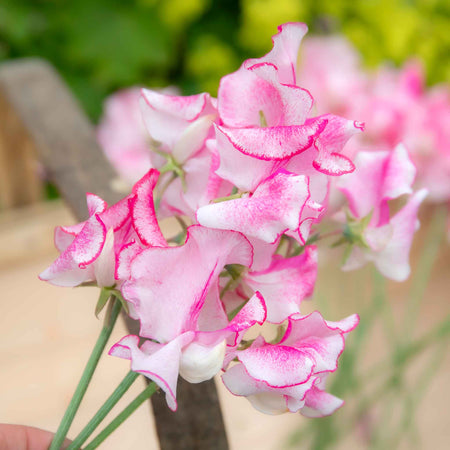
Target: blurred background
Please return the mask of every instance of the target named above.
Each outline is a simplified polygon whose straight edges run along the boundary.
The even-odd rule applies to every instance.
[[[343,33],[361,53],[363,63],[370,71],[384,62],[400,67],[413,57],[423,64],[427,86],[450,81],[450,3],[446,0],[362,0],[354,3],[344,0],[74,0],[2,0],[0,7],[0,62],[29,56],[45,58],[57,68],[93,123],[100,121],[104,99],[113,92],[131,86],[165,87],[178,86],[185,95],[206,91],[216,95],[220,77],[238,68],[244,58],[261,56],[271,48],[271,37],[282,22],[299,21],[307,23],[312,35]],[[449,336],[450,246],[444,233],[446,214],[441,207],[426,207],[422,212],[422,227],[413,249],[411,278],[405,284],[387,282],[368,268],[357,273],[341,274],[336,256],[330,253],[320,269],[317,293],[304,312],[318,308],[333,321],[357,310],[363,319],[356,333],[351,336],[339,370],[330,383],[329,391],[346,399],[347,405],[331,418],[309,420],[297,415],[270,418],[254,411],[245,401],[220,391],[232,449],[280,449],[287,448],[330,449],[351,448],[384,449],[447,449],[450,441],[450,422],[446,400],[450,397],[448,382],[450,371]],[[55,257],[51,238],[53,226],[74,221],[61,201],[55,201],[0,212],[0,280],[3,286],[4,308],[0,320],[3,338],[0,344],[0,421],[28,424],[55,430],[100,326],[92,313],[96,292],[89,290],[81,297],[77,290],[61,290],[37,281],[35,276]],[[148,410],[143,408],[102,449],[157,448]],[[74,425],[74,434],[126,371],[126,363],[107,362],[86,401],[85,411]],[[46,197],[58,197],[49,185]]]
[[[163,87],[171,84],[179,86],[185,94],[207,91],[215,96],[220,77],[238,68],[243,59],[262,55],[271,48],[270,36],[276,33],[277,25],[289,21],[301,21],[307,23],[311,34],[343,33],[362,54],[364,63],[370,68],[387,61],[399,65],[412,57],[419,58],[425,65],[427,83],[433,84],[450,79],[450,3],[446,0],[363,0],[355,2],[339,0],[97,0],[2,0],[0,7],[0,60],[28,56],[38,56],[50,60],[64,77],[92,120],[96,121],[101,114],[102,102],[107,95],[121,88],[134,85],[153,87]]]

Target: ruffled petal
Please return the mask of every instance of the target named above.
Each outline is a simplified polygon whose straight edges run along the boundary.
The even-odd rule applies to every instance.
[[[142,179],[137,182],[133,188],[133,194],[136,194],[131,200],[131,212],[134,228],[142,243],[147,246],[167,246],[167,243],[160,230],[155,211],[153,197],[153,191],[158,180],[159,172],[152,168]]]
[[[358,170],[351,174],[344,176],[338,181],[337,186],[346,196],[352,213],[356,218],[363,218],[372,212],[373,216],[370,222],[375,226],[385,225],[389,220],[389,211],[387,201],[412,192],[411,187],[415,177],[416,170],[410,158],[406,149],[403,145],[398,145],[393,152],[359,152],[355,159],[355,163]]]
[[[281,84],[278,79],[278,69],[273,64],[265,63],[260,63],[247,68],[243,66],[237,71],[222,78],[219,90],[219,114],[224,124],[228,127],[240,128],[245,127],[273,127],[285,125],[301,125],[305,122],[313,103],[311,95],[306,91],[298,86]],[[243,101],[247,107],[242,107]]]
[[[314,141],[326,127],[327,120],[322,118],[310,119],[307,124],[296,126],[282,126],[263,128],[235,128],[217,127],[229,140],[236,149],[245,155],[264,161],[278,161],[287,159],[304,151],[311,147]]]
[[[262,272],[250,272],[245,276],[244,281],[253,289],[261,292],[267,306],[268,314],[268,321],[274,323],[281,323],[289,316],[299,312],[299,307],[302,300],[312,295],[317,275],[317,248],[312,246],[308,246],[303,254],[290,258],[284,258],[279,255],[274,256],[271,266]]]
[[[332,114],[327,114],[314,119],[317,120],[326,120],[326,127],[322,132],[315,140],[315,146],[318,152],[313,165],[318,171],[330,176],[340,176],[344,174],[353,172],[355,167],[352,161],[346,156],[341,153],[346,143],[352,136],[361,132],[364,130],[364,124],[346,119]]]
[[[371,256],[378,270],[385,276],[396,281],[403,281],[410,275],[409,254],[414,234],[419,227],[418,212],[420,205],[427,195],[427,191],[423,189],[413,195],[405,206],[391,219],[390,224],[392,227],[392,236],[389,242],[383,250]]]
[[[93,267],[90,266],[101,253],[105,241],[106,233],[106,228],[97,215],[93,215],[89,220],[85,222],[83,228],[70,244],[53,263],[53,264],[39,275],[40,279],[55,285],[69,287],[78,285],[94,278]]]
[[[167,404],[172,411],[176,411],[177,408],[176,395],[177,382],[182,348],[190,342],[194,338],[194,333],[185,333],[167,344],[163,345],[147,341],[139,349],[139,337],[132,335],[123,338],[110,349],[109,355],[131,360],[131,370],[142,374],[153,381],[165,392]]]
[[[296,68],[300,45],[303,38],[308,31],[308,27],[303,23],[286,23],[278,26],[278,33],[272,37],[273,45],[273,49],[266,55],[260,58],[245,61],[246,68],[258,63],[269,63],[275,65],[278,69],[280,82],[295,85],[297,84]]]
[[[305,406],[301,410],[301,414],[308,417],[314,418],[327,416],[332,414],[344,404],[344,401],[314,386],[307,392],[305,399]]]
[[[143,89],[141,93],[140,105],[143,116],[144,122],[150,135],[153,139],[166,145],[169,149],[173,149],[176,143],[182,136],[188,126],[202,116],[215,114],[215,109],[211,97],[206,93],[189,96],[175,96],[165,95],[151,90]]]
[[[208,205],[201,208],[197,211],[197,221],[204,226],[221,229],[239,231],[247,235],[257,238],[272,244],[282,233],[288,230],[297,230],[300,223],[301,212],[309,196],[308,179],[303,176],[299,176],[280,170],[260,185],[251,196]]]
[[[307,353],[290,346],[266,344],[260,347],[252,346],[245,350],[237,352],[237,356],[240,362],[244,365],[246,370],[251,377],[258,381],[262,381],[273,387],[281,388],[298,385],[304,383],[311,377],[314,367],[314,361]]]
[[[345,343],[344,335],[353,329],[359,321],[358,315],[354,315],[340,322],[326,322],[318,311],[316,311],[307,316],[293,316],[289,318],[289,324],[284,337],[280,342],[280,345],[291,346],[307,354],[314,362],[314,370],[316,374],[324,372],[329,372],[337,370],[337,360],[344,349]]]
[[[140,335],[163,342],[168,342],[185,331],[194,330],[208,290],[217,279],[220,272],[226,264],[241,264],[245,266],[251,265],[253,256],[251,245],[243,235],[235,232],[208,229],[200,226],[190,226],[188,230],[187,242],[181,247],[151,247],[144,250],[135,257],[131,264],[131,278],[123,284],[122,293],[127,300],[134,304],[141,323]]]

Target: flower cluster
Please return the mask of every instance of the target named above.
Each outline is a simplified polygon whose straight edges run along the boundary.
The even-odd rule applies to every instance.
[[[124,132],[133,134],[134,147],[114,134],[108,144],[108,130],[116,130],[115,124],[106,122],[100,134],[104,145],[122,145],[127,166],[133,152],[144,152],[138,172],[130,171],[128,180],[137,178],[147,163],[149,171],[136,181],[130,194],[111,208],[93,194],[88,194],[89,219],[78,225],[56,229],[55,241],[61,255],[40,277],[56,285],[75,286],[91,281],[123,298],[131,317],[141,322],[139,336],[127,335],[112,347],[109,354],[130,360],[132,370],[143,374],[161,386],[171,410],[177,409],[176,390],[178,375],[195,384],[206,380],[223,371],[222,380],[233,394],[247,397],[256,408],[271,415],[289,411],[313,417],[332,414],[343,402],[325,391],[326,377],[337,368],[347,334],[359,324],[357,314],[336,322],[326,321],[317,311],[309,315],[301,314],[301,303],[312,296],[317,276],[319,228],[329,206],[330,189],[341,190],[349,200],[343,224],[336,220],[334,234],[347,248],[347,265],[355,267],[370,259],[385,274],[399,280],[407,277],[409,248],[417,222],[417,209],[425,193],[411,191],[415,170],[403,146],[392,152],[360,153],[354,162],[344,154],[344,146],[352,136],[363,131],[362,123],[331,114],[314,115],[312,94],[298,85],[297,60],[300,43],[307,29],[303,23],[284,24],[273,38],[273,49],[262,58],[245,61],[239,69],[221,80],[217,100],[206,93],[183,97],[142,89],[139,101],[147,137],[134,125]],[[159,219],[175,216],[180,225],[179,233],[169,236],[160,230]],[[405,195],[410,197],[405,207],[390,218],[389,201]],[[277,327],[276,337],[269,339],[260,326],[267,323]],[[123,114],[112,115],[120,129]]]

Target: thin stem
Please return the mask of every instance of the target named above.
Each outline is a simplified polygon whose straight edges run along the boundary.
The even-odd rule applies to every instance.
[[[237,192],[237,193],[224,197],[217,198],[212,201],[214,203],[218,203],[231,200],[238,199],[242,197],[243,193],[241,193]]]
[[[430,279],[432,268],[437,258],[444,235],[444,223],[446,212],[442,207],[434,213],[430,224],[422,254],[416,269],[417,274],[414,278],[409,300],[405,316],[403,335],[406,340],[411,337],[411,333],[415,326],[419,312],[421,303]]]
[[[130,371],[119,385],[98,411],[69,446],[66,450],[73,450],[81,448],[81,447],[91,435],[106,416],[122,397],[124,394],[130,387],[139,375],[137,372]]]
[[[401,359],[400,365],[407,364],[416,356],[433,344],[450,335],[450,316],[448,316],[434,328],[423,335],[419,338],[402,347],[397,356]],[[377,378],[387,372],[392,365],[392,361],[389,357],[388,359],[373,366],[365,373],[364,373],[359,377],[361,381],[360,388],[374,379]]]
[[[92,442],[87,445],[84,450],[91,450],[95,449],[111,434],[145,401],[150,398],[157,389],[157,385],[153,382],[148,385],[146,389],[131,402],[115,419],[94,438]]]
[[[65,438],[87,389],[102,353],[110,336],[118,316],[121,309],[121,302],[114,297],[113,299],[114,303],[109,320],[104,325],[102,329],[92,352],[84,370],[74,394],[61,422],[50,446],[48,450],[59,450]]]
[[[155,210],[157,211],[159,208],[160,203],[165,192],[172,182],[177,178],[177,174],[172,173],[165,183],[160,186],[157,192],[158,193],[158,197],[155,201]]]

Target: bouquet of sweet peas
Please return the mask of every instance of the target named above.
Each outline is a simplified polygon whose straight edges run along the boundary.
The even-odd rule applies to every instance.
[[[318,247],[325,241],[343,249],[343,269],[351,270],[371,260],[383,275],[400,281],[409,275],[408,253],[417,224],[417,210],[427,191],[412,192],[415,169],[403,145],[389,151],[360,152],[354,162],[342,152],[349,138],[363,131],[364,124],[332,114],[314,115],[312,95],[297,84],[298,51],[308,27],[299,23],[287,23],[273,38],[273,49],[264,57],[245,61],[237,71],[222,78],[217,100],[206,93],[183,97],[143,89],[139,98],[144,127],[118,112],[101,130],[101,141],[119,155],[121,172],[134,184],[129,195],[110,207],[95,194],[87,194],[89,218],[80,224],[55,229],[55,243],[61,255],[39,278],[61,286],[97,285],[101,289],[96,313],[110,303],[110,326],[121,308],[140,324],[139,335],[126,335],[109,350],[110,355],[130,360],[132,373],[146,376],[165,393],[169,409],[177,410],[176,392],[178,375],[195,384],[219,375],[232,394],[246,397],[256,409],[266,413],[300,412],[309,418],[332,414],[344,402],[325,390],[327,376],[336,370],[348,334],[360,321],[356,314],[336,322],[326,321],[318,311],[303,316],[300,303],[312,296],[317,275]],[[169,236],[160,229],[159,221],[170,216],[179,222],[179,232]],[[400,197],[406,202],[394,215],[390,213],[389,202]],[[53,442],[62,442],[70,422],[69,417]],[[265,323],[276,330],[269,339]],[[320,227],[327,221],[327,233]],[[253,327],[253,339],[247,333]]]

